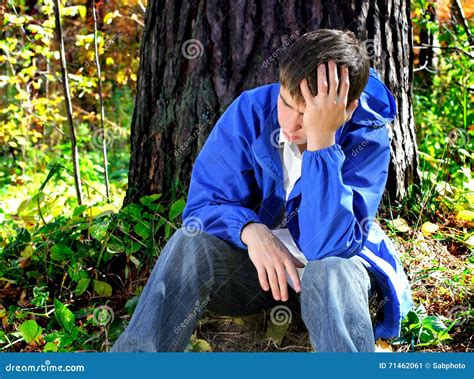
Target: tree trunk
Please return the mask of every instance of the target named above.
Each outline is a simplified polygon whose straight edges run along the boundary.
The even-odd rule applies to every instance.
[[[150,0],[148,4],[140,54],[141,59],[135,108],[132,121],[131,156],[129,171],[129,186],[124,203],[135,202],[142,196],[153,193],[162,193],[165,200],[171,200],[178,196],[186,196],[193,162],[220,114],[242,91],[278,80],[278,58],[297,36],[318,28],[351,29],[366,45],[371,55],[373,65],[396,97],[399,117],[390,125],[392,159],[387,187],[393,197],[400,198],[406,194],[408,184],[418,180],[416,139],[411,100],[412,66],[413,58],[409,0],[380,1],[346,1],[308,2],[267,0],[263,1],[184,1]]]

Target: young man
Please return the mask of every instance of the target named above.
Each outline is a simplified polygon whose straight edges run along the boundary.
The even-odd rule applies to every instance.
[[[392,243],[374,220],[386,184],[390,150],[386,126],[396,115],[394,98],[369,65],[368,57],[352,33],[334,30],[318,30],[304,35],[290,47],[280,65],[280,82],[244,92],[232,103],[217,122],[194,164],[187,202],[183,215],[184,227],[175,232],[164,248],[145,287],[129,326],[114,344],[112,351],[183,351],[205,309],[232,316],[245,315],[280,306],[287,312],[301,312],[315,351],[374,351],[375,338],[398,336],[402,319],[412,306],[410,287]],[[377,292],[381,299],[376,305],[379,317],[372,322],[368,299]]]

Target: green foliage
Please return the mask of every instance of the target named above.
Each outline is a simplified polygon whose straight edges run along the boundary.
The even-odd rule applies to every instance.
[[[33,320],[27,320],[20,325],[19,330],[20,332],[22,337],[24,338],[25,342],[29,343],[33,341],[38,338],[41,334],[42,332],[42,328]]]
[[[27,198],[18,202],[17,211],[10,214],[4,213],[5,221],[0,227],[0,283],[10,283],[24,290],[28,303],[22,306],[10,306],[2,315],[0,306],[0,318],[8,318],[11,325],[18,325],[16,329],[0,334],[0,346],[10,350],[13,345],[12,337],[19,338],[31,346],[40,346],[45,351],[74,351],[78,349],[102,350],[108,347],[104,343],[105,336],[116,337],[124,328],[119,318],[103,327],[103,312],[96,310],[124,284],[114,278],[118,275],[126,281],[138,275],[144,267],[154,262],[159,250],[155,237],[159,231],[168,238],[171,232],[177,228],[170,220],[176,221],[183,211],[184,201],[179,199],[169,205],[161,204],[161,193],[142,197],[138,204],[129,204],[121,209],[103,201],[77,206],[73,200],[67,201],[69,195],[74,199],[74,194],[54,195],[54,189],[71,186],[69,169],[56,163],[36,186],[38,192],[29,194]],[[131,315],[138,300],[138,293],[125,304],[124,311]],[[77,298],[73,305],[66,306],[63,299]],[[88,300],[93,294],[96,298],[92,303]],[[48,316],[54,312],[54,321]],[[34,316],[34,320],[25,319]]]
[[[413,102],[418,144],[420,152],[420,166],[422,177],[422,184],[412,189],[412,196],[407,200],[410,205],[408,213],[416,218],[421,212],[426,219],[436,220],[438,213],[456,213],[465,209],[474,210],[474,182],[471,169],[474,148],[474,136],[472,104],[472,89],[474,85],[474,62],[468,37],[462,25],[450,21],[442,23],[431,21],[426,9],[434,4],[421,0],[411,3],[414,10],[414,27],[419,29],[424,28],[433,34],[437,40],[436,46],[442,46],[434,49],[437,64],[435,72],[425,69],[415,72],[414,80]],[[423,197],[421,202],[414,200],[419,196]],[[415,45],[421,43],[415,39]],[[419,62],[420,66],[425,62]]]
[[[442,344],[451,341],[452,339],[449,332],[456,323],[456,321],[451,322],[447,327],[440,317],[436,316],[428,316],[424,306],[420,304],[418,307],[408,313],[402,324],[401,338],[399,338],[395,343],[407,343],[413,346],[419,347]]]

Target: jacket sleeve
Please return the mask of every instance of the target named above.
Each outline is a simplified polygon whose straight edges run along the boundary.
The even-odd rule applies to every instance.
[[[253,211],[259,203],[256,194],[257,186],[253,170],[249,138],[255,120],[252,116],[251,106],[245,93],[242,93],[228,108],[222,115],[212,130],[196,159],[193,168],[186,206],[183,212],[183,227],[193,230],[197,229],[220,238],[242,249],[248,248],[241,240],[241,232],[244,226],[251,222],[260,222],[258,215]]]
[[[393,96],[379,80],[368,93],[364,93],[360,100],[361,108],[344,127],[347,131],[336,144],[317,151],[304,151],[303,155],[301,181],[301,201],[298,212],[298,223],[300,234],[298,241],[299,247],[308,260],[321,259],[330,256],[336,256],[348,258],[359,253],[364,246],[384,191],[387,179],[390,159],[390,146],[386,123],[394,118],[396,111]]]

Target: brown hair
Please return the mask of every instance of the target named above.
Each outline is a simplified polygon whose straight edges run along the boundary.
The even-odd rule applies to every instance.
[[[359,98],[368,81],[369,75],[370,59],[363,44],[359,42],[354,33],[349,31],[326,29],[319,29],[303,35],[292,44],[280,62],[279,73],[279,80],[298,104],[303,104],[305,101],[300,89],[300,83],[304,78],[308,78],[308,85],[315,97],[317,93],[317,68],[320,63],[326,63],[330,60],[335,61],[338,66],[338,75],[340,75],[340,66],[344,65],[348,66],[350,86],[348,96],[348,103]]]

